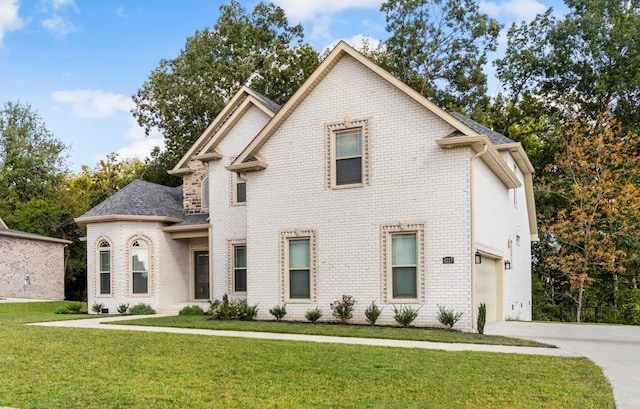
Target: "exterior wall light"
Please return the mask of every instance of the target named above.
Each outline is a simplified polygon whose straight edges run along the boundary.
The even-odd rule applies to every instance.
[[[482,258],[481,254],[477,251],[476,250],[475,257],[475,264],[481,264],[482,262]]]
[[[510,270],[511,268],[511,262],[509,260],[505,260],[504,263],[505,270]]]

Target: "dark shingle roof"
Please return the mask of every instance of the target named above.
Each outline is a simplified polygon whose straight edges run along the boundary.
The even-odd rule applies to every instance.
[[[209,213],[199,213],[197,214],[188,214],[183,217],[184,221],[171,225],[173,227],[184,226],[209,225]]]
[[[84,214],[79,218],[116,215],[155,216],[183,219],[182,186],[176,187],[168,187],[140,180],[136,180],[131,183]]]
[[[455,112],[449,113],[458,120],[467,126],[480,134],[486,135],[493,144],[496,145],[515,143],[514,141],[507,137],[499,133],[494,131],[487,127],[459,113]],[[459,135],[450,135],[452,137]]]
[[[251,90],[252,90],[265,106],[275,113],[279,110],[281,106],[272,100],[258,92],[252,88]]]

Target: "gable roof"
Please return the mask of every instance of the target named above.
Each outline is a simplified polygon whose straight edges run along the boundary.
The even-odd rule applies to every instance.
[[[280,109],[280,105],[254,90],[246,86],[242,86],[239,91],[235,94],[187,152],[169,173],[172,174],[184,174],[194,172],[188,165],[190,159],[205,160],[214,160],[221,159],[222,155],[216,148],[220,142],[249,109],[253,106],[259,109],[271,118]]]
[[[140,180],[134,181],[81,216],[74,220],[79,224],[85,224],[93,222],[124,220],[143,220],[167,222],[183,222],[182,186],[174,187],[168,187]]]
[[[55,238],[37,234],[24,232],[15,230],[9,229],[5,222],[0,217],[0,236],[12,237],[16,238],[41,241],[50,242],[61,244],[70,244],[73,242],[68,240]]]
[[[270,138],[340,60],[346,56],[350,56],[391,84],[402,91],[417,102],[449,124],[454,128],[460,131],[462,135],[477,135],[476,131],[434,104],[419,93],[370,60],[343,41],[340,41],[312,74],[276,114],[272,119],[227,169],[234,171],[247,171],[265,169],[267,165],[263,160],[247,160],[253,157],[259,158],[259,151]]]

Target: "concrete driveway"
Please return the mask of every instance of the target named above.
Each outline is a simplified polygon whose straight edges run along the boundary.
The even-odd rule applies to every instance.
[[[562,349],[587,357],[602,368],[613,389],[617,409],[635,409],[640,408],[640,326],[599,325],[531,322],[500,322],[487,324],[484,333],[494,335],[502,335],[536,340],[542,342],[555,345]]]

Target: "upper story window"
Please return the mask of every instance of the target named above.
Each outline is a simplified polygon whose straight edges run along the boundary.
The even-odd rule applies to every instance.
[[[111,294],[111,246],[107,241],[103,240],[98,244],[99,266],[99,294],[104,295]]]
[[[369,181],[369,162],[368,158],[369,148],[369,120],[359,120],[357,121],[346,121],[342,123],[329,125],[327,137],[327,152],[328,156],[327,183],[328,187],[334,189],[365,186]]]
[[[230,193],[230,204],[233,206],[241,206],[246,204],[246,181],[239,172],[230,172],[230,183],[229,187]],[[231,162],[235,161],[235,156],[230,158]]]
[[[206,177],[202,180],[202,209],[208,209],[209,207],[209,179],[210,178]]]
[[[236,175],[235,192],[235,201],[237,204],[246,202],[246,181]]]
[[[132,294],[147,294],[149,286],[149,268],[150,262],[149,251],[149,246],[147,242],[138,238],[131,245],[131,261],[132,287]]]
[[[362,130],[359,128],[345,131],[335,132],[336,157],[335,172],[336,185],[362,184]]]

